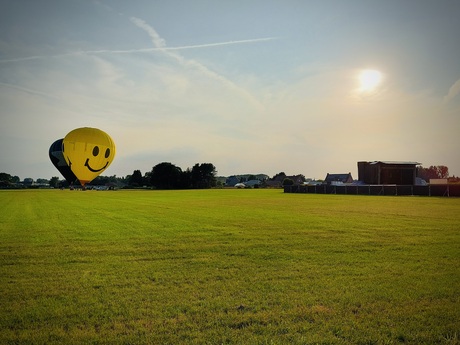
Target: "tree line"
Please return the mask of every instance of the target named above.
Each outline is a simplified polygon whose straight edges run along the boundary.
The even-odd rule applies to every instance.
[[[217,171],[214,165],[210,163],[197,163],[191,168],[187,168],[184,172],[180,167],[168,162],[164,162],[154,166],[151,171],[142,176],[140,170],[134,170],[133,174],[127,178],[129,185],[134,187],[149,186],[159,189],[201,189],[215,187],[217,183],[216,175]]]
[[[442,179],[449,178],[449,170],[447,166],[441,165],[437,165],[439,166],[430,166],[429,168],[419,167],[417,169],[417,177],[421,178],[427,182],[431,179]]]
[[[168,162],[163,162],[154,166],[151,171],[147,172],[143,176],[140,170],[134,170],[132,175],[121,178],[115,176],[98,176],[88,185],[99,186],[105,186],[109,185],[135,188],[146,187],[158,189],[201,189],[214,187],[218,184],[216,176],[217,172],[216,167],[210,163],[196,163],[192,168],[188,168],[183,171],[180,167]],[[16,186],[37,188],[42,185],[48,185],[53,188],[68,187],[67,181],[59,179],[56,175],[49,180],[43,179],[38,179],[34,181],[30,178],[25,178],[21,184],[19,177],[2,172],[0,175],[0,187],[6,188],[10,187],[12,188]]]
[[[141,188],[143,187],[161,189],[199,189],[216,187],[219,183],[216,176],[217,172],[216,167],[210,163],[197,163],[191,168],[184,170],[177,166],[169,162],[163,162],[154,166],[151,171],[147,172],[143,175],[140,170],[134,170],[132,174],[125,177],[109,176],[97,176],[91,183],[91,185],[98,186],[104,186],[111,185],[119,187],[132,188]],[[48,185],[54,188],[64,187],[68,187],[68,183],[55,175],[49,180],[40,178],[34,181],[30,178],[25,178],[21,184],[20,177],[3,172],[0,172],[0,187],[4,188],[25,187],[33,187],[37,188],[42,185]],[[443,165],[426,167],[417,167],[417,176],[427,182],[431,179],[441,179],[450,177],[448,167]],[[293,183],[295,181],[283,181],[283,185]],[[457,181],[458,177],[453,176],[450,180]],[[274,176],[273,180],[279,175],[285,173],[281,173]]]

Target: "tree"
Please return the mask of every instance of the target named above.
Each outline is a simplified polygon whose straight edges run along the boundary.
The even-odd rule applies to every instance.
[[[14,182],[12,181],[12,177],[11,175],[7,173],[1,172],[0,175],[0,181],[9,182]]]
[[[23,182],[25,186],[26,185],[30,185],[29,186],[33,184],[34,182],[33,178],[24,178]]]
[[[437,171],[439,178],[448,178],[449,176],[449,171],[447,166],[439,165],[441,166],[437,166]]]
[[[186,170],[182,172],[180,179],[179,187],[185,189],[192,188],[192,170],[189,168],[186,169]]]
[[[2,172],[0,174],[0,187],[3,188],[12,188],[15,182],[13,181],[13,177],[9,174]]]
[[[54,188],[58,188],[59,186],[59,177],[53,176],[55,177],[52,177],[49,181],[50,186]]]
[[[284,180],[284,177],[285,179],[287,175],[283,172],[281,172],[273,176],[272,180],[282,180],[280,181]]]
[[[193,167],[191,171],[191,180],[192,188],[210,188],[216,186],[216,175],[217,171],[214,165],[210,163],[204,163],[200,164],[196,163]]]
[[[17,176],[13,176],[9,174],[4,172],[0,172],[0,181],[11,183],[18,183],[20,182],[20,178]]]
[[[430,166],[429,168],[419,167],[417,170],[417,176],[421,178],[427,182],[431,179],[449,178],[449,174],[448,167],[446,166],[440,165],[438,166]]]
[[[130,176],[129,181],[129,185],[136,187],[139,187],[144,185],[144,179],[142,175],[140,170],[134,170],[132,175]]]
[[[283,186],[294,185],[294,181],[293,180],[289,178],[285,178],[282,183]]]
[[[147,171],[144,176],[144,181],[145,185],[150,186],[151,186],[151,176],[152,172],[151,171]]]
[[[217,183],[217,179],[216,177],[217,173],[217,169],[216,168],[213,164],[209,163],[202,163],[200,166],[203,172],[204,178],[207,184],[207,188],[215,187]]]
[[[162,162],[164,163],[160,163],[153,167],[150,176],[150,183],[158,189],[175,189],[180,187],[180,184],[182,172],[181,168],[178,167],[171,163],[167,162]]]
[[[121,180],[115,176],[117,175],[108,176],[104,176],[100,175],[93,179],[90,184],[96,186],[106,186],[110,184],[113,185],[118,185],[118,182]]]

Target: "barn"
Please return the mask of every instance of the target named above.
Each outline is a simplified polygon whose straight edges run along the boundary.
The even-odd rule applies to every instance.
[[[351,174],[352,173],[344,174],[331,174],[329,172],[324,180],[325,183],[329,185],[334,184],[348,184],[353,182],[353,178]]]
[[[360,161],[358,164],[358,179],[365,184],[374,185],[384,185],[388,184],[405,185],[415,185],[416,173],[416,167],[422,163],[415,162],[406,162],[384,161],[376,161],[370,162]]]

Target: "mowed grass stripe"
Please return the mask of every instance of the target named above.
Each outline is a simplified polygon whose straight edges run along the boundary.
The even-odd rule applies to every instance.
[[[78,192],[53,190],[0,191],[0,329],[0,343],[40,343],[221,344],[305,344],[322,343],[381,344],[402,342],[417,344],[454,344],[460,342],[460,271],[459,267],[460,249],[460,198],[390,197],[284,194],[281,190],[223,190]]]

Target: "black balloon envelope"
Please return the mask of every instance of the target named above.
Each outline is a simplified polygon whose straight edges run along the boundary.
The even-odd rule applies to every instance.
[[[69,184],[75,184],[78,180],[77,178],[70,168],[65,159],[63,153],[63,149],[62,145],[63,141],[63,138],[57,140],[50,146],[49,153],[50,160]]]

